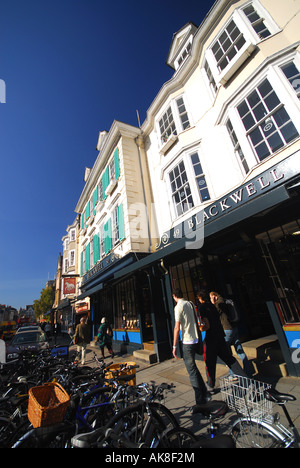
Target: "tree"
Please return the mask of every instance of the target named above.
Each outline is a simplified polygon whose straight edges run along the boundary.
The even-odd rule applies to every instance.
[[[36,319],[42,315],[43,315],[51,309],[54,302],[55,295],[54,291],[52,287],[50,287],[42,289],[41,293],[40,298],[39,300],[34,300],[34,306],[33,304]]]

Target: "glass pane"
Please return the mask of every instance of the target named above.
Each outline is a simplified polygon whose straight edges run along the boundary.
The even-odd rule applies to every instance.
[[[279,135],[280,134],[276,132],[271,136],[268,138],[268,142],[271,148],[272,152],[278,151],[277,150],[281,147],[282,147],[284,143],[283,142]]]
[[[250,94],[247,99],[248,99],[249,104],[251,108],[252,108],[261,101],[259,96],[256,90]]]
[[[253,112],[257,121],[259,121],[268,114],[263,104],[261,103],[260,102],[253,110]]]
[[[265,102],[269,110],[270,111],[271,111],[277,106],[280,104],[280,101],[277,96],[275,92],[273,91],[270,95],[265,98]]]
[[[289,123],[281,128],[281,132],[286,142],[287,143],[291,141],[295,138],[299,136],[299,134],[297,130],[292,122]]]
[[[287,65],[282,67],[282,69],[286,77],[289,79],[298,75],[299,72],[298,71],[294,63],[293,62],[288,64]]]
[[[258,86],[258,89],[260,93],[263,97],[270,93],[273,89],[268,80],[265,80],[262,84]]]
[[[261,133],[259,128],[256,128],[253,132],[249,133],[251,134],[249,135],[254,146],[255,146],[263,140],[263,137]]]
[[[255,121],[251,114],[250,113],[247,115],[242,119],[245,129],[248,130],[254,126],[256,122]]]
[[[266,144],[263,142],[255,148],[257,154],[261,162],[263,160],[271,154]]]
[[[283,108],[282,107],[279,111],[274,114],[274,118],[278,126],[280,127],[284,124],[290,120],[289,116],[285,109]]]
[[[236,46],[239,51],[243,46],[245,43],[246,42],[244,37],[242,35],[241,38],[236,42]]]
[[[237,108],[240,115],[242,118],[247,112],[248,114],[249,108],[246,101],[243,101],[242,104],[240,104]]]

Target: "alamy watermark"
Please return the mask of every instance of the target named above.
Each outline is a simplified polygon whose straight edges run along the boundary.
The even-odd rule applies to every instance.
[[[205,216],[204,211],[197,213],[197,216],[193,216],[174,227],[168,231],[161,233],[156,224],[155,207],[154,203],[151,204],[150,210],[148,210],[145,204],[137,202],[130,205],[128,209],[129,228],[132,241],[140,241],[147,238],[158,239],[158,244],[156,245],[156,249],[162,248],[171,243],[184,238],[184,248],[191,250],[197,250],[202,248],[204,244],[204,226]]]
[[[0,103],[6,103],[6,84],[4,80],[0,79]]]

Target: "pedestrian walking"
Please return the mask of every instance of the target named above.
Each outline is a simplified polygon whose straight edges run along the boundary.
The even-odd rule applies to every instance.
[[[248,377],[251,377],[253,374],[253,369],[245,353],[239,337],[239,333],[237,325],[232,323],[230,319],[230,315],[228,310],[228,306],[223,298],[219,293],[213,291],[209,293],[211,302],[217,309],[219,314],[220,320],[224,330],[225,334],[225,340],[230,349],[233,345],[238,356],[242,360],[244,370]],[[233,373],[230,369],[231,375]]]
[[[102,354],[102,358],[105,359],[104,351],[104,347],[106,346],[110,354],[111,359],[112,358],[114,357],[114,353],[112,347],[112,342],[113,334],[112,329],[108,323],[106,317],[101,318],[101,324],[98,331],[97,342],[99,345]]]
[[[174,311],[175,315],[175,322],[173,344],[173,356],[178,359],[176,352],[177,346],[178,345],[180,330],[182,335],[182,341],[183,357],[186,368],[189,375],[190,382],[194,390],[196,405],[205,403],[210,400],[210,397],[200,372],[196,364],[195,358],[197,345],[198,341],[197,326],[195,319],[194,308],[193,304],[183,298],[183,292],[179,289],[175,289],[173,293],[173,298],[176,304]]]
[[[87,323],[87,317],[81,317],[80,322],[77,326],[75,332],[74,338],[74,342],[77,346],[77,354],[80,359],[81,355],[81,364],[84,365],[85,363],[86,349],[87,345],[90,341],[90,329]]]
[[[50,339],[51,335],[51,325],[48,321],[45,326],[44,330],[46,334],[47,339]]]
[[[56,346],[57,343],[57,338],[60,334],[61,326],[59,322],[57,322],[54,325],[53,330],[54,342]]]
[[[206,366],[207,380],[207,387],[209,391],[214,391],[216,380],[216,366],[218,356],[235,374],[246,377],[246,375],[237,361],[233,356],[225,340],[225,333],[219,318],[218,312],[215,306],[210,301],[208,293],[204,290],[202,290],[197,293],[197,297],[200,304],[199,311],[202,319],[206,319],[209,324],[209,328],[206,332],[204,343],[204,358]]]

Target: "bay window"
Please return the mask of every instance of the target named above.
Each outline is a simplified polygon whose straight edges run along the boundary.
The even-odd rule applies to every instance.
[[[247,137],[260,162],[300,135],[298,132],[288,113],[275,92],[268,79],[266,79],[247,96],[237,108],[240,117],[246,132]]]

